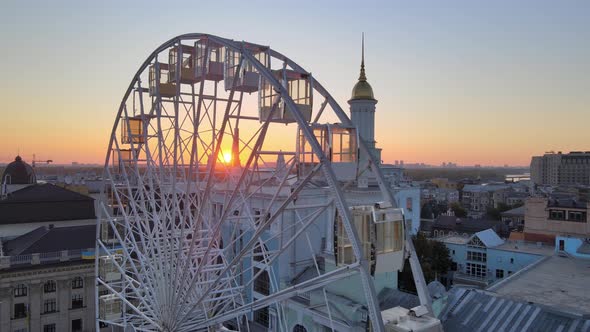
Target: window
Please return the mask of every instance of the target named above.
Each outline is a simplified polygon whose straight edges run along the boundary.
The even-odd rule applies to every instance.
[[[27,307],[25,303],[17,303],[15,304],[14,305],[14,319],[24,318],[27,317]]]
[[[43,308],[43,313],[52,313],[57,311],[56,300],[57,299],[48,299],[44,301]]]
[[[452,250],[452,255],[455,255],[455,250]]]
[[[56,292],[56,282],[52,280],[49,280],[45,282],[43,287],[44,289],[44,293],[51,293]]]
[[[82,277],[77,277],[72,280],[72,289],[80,289],[84,287],[84,281]]]
[[[412,205],[413,202],[411,197],[407,197],[406,200],[406,209],[411,212],[413,207]]]
[[[511,275],[513,272],[514,271],[508,271],[508,275]]]
[[[56,325],[55,323],[53,324],[48,324],[43,326],[43,332],[56,332]]]
[[[510,263],[513,264],[514,262],[514,258],[510,258]]]
[[[485,278],[486,276],[486,265],[480,264],[470,263],[466,263],[466,274],[467,274],[474,277],[481,278]]]
[[[499,279],[503,278],[504,276],[504,270],[500,269],[496,269],[496,278]]]
[[[28,332],[28,329],[26,328],[21,328],[13,330],[13,332]]]
[[[268,328],[269,326],[269,310],[267,306],[263,308],[255,311],[254,314],[254,321]]]
[[[550,210],[549,217],[549,219],[556,220],[565,220],[565,211],[563,210]]]
[[[475,236],[468,242],[467,247],[485,248],[485,246],[477,236]]]
[[[83,298],[81,294],[75,294],[73,295],[72,296],[71,305],[71,309],[83,308]]]
[[[484,252],[467,251],[467,260],[472,261],[486,262],[487,260],[487,254]]]
[[[254,283],[254,291],[264,295],[269,295],[270,293],[270,284],[269,275],[267,271],[265,270],[261,272],[261,269],[254,267],[253,270],[253,276],[255,276],[256,276],[259,272],[260,274],[255,278]]]
[[[402,244],[402,221],[387,221],[389,222],[377,223],[376,227],[377,252],[378,254],[391,252],[401,250]]]
[[[27,286],[23,284],[18,284],[14,289],[14,297],[20,297],[27,296]]]
[[[74,332],[81,332],[82,330],[82,319],[76,319],[71,321],[71,331]]]
[[[299,324],[298,324],[294,326],[293,331],[294,332],[307,332],[307,329],[303,326]]]
[[[370,259],[370,253],[371,245],[369,233],[370,221],[372,217],[370,211],[364,211],[360,210],[352,210],[353,223],[356,228],[362,247],[364,255],[366,259]],[[341,217],[337,213],[336,217],[337,221],[337,254],[338,264],[352,264],[356,259]]]
[[[586,222],[586,212],[572,211],[568,211],[568,216],[567,220],[569,221],[578,222]]]

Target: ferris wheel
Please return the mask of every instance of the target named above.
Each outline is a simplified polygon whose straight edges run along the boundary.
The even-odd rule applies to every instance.
[[[384,331],[373,276],[374,247],[364,242],[355,219],[351,199],[346,192],[361,174],[372,174],[380,185],[368,200],[384,202],[380,221],[402,219],[379,169],[370,155],[366,166],[359,163],[359,153],[367,153],[367,148],[344,111],[310,73],[285,56],[266,46],[204,34],[186,34],[167,41],[150,54],[134,76],[119,107],[110,138],[104,171],[106,186],[100,205],[97,227],[97,328],[108,324],[138,331],[213,331],[220,330],[253,331],[253,320],[274,331],[294,331],[293,308],[299,301],[314,301],[318,312],[325,316],[325,327],[336,331],[341,321],[331,299],[332,288],[355,279],[366,321],[376,331]]]

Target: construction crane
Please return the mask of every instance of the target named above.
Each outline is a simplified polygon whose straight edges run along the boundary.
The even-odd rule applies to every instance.
[[[32,167],[35,168],[37,162],[41,162],[44,163],[49,164],[53,162],[54,161],[50,159],[46,160],[36,160],[36,156],[37,155],[33,154]]]

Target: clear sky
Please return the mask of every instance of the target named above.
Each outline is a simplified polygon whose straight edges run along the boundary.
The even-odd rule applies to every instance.
[[[311,71],[344,108],[358,76],[361,31],[365,31],[367,76],[378,100],[376,136],[386,162],[397,160],[438,164],[447,160],[463,164],[527,165],[531,156],[550,150],[590,150],[590,1],[296,1],[51,1],[1,0],[0,8],[0,162],[10,161],[18,151],[29,161],[35,152],[38,158],[53,158],[57,163],[82,162],[102,162],[117,107],[130,80],[141,63],[154,48],[175,35],[191,32],[202,32],[269,45]]]

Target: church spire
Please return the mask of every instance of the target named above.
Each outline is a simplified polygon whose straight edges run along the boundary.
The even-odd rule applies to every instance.
[[[365,69],[364,58],[364,31],[362,34],[362,56],[361,67],[360,72],[359,81],[366,81]]]
[[[364,33],[362,34],[361,55],[362,55],[361,62],[360,74],[358,80],[355,85],[352,91],[352,96],[351,100],[375,100],[374,98],[373,91],[370,85],[367,81],[365,70],[364,53]]]

